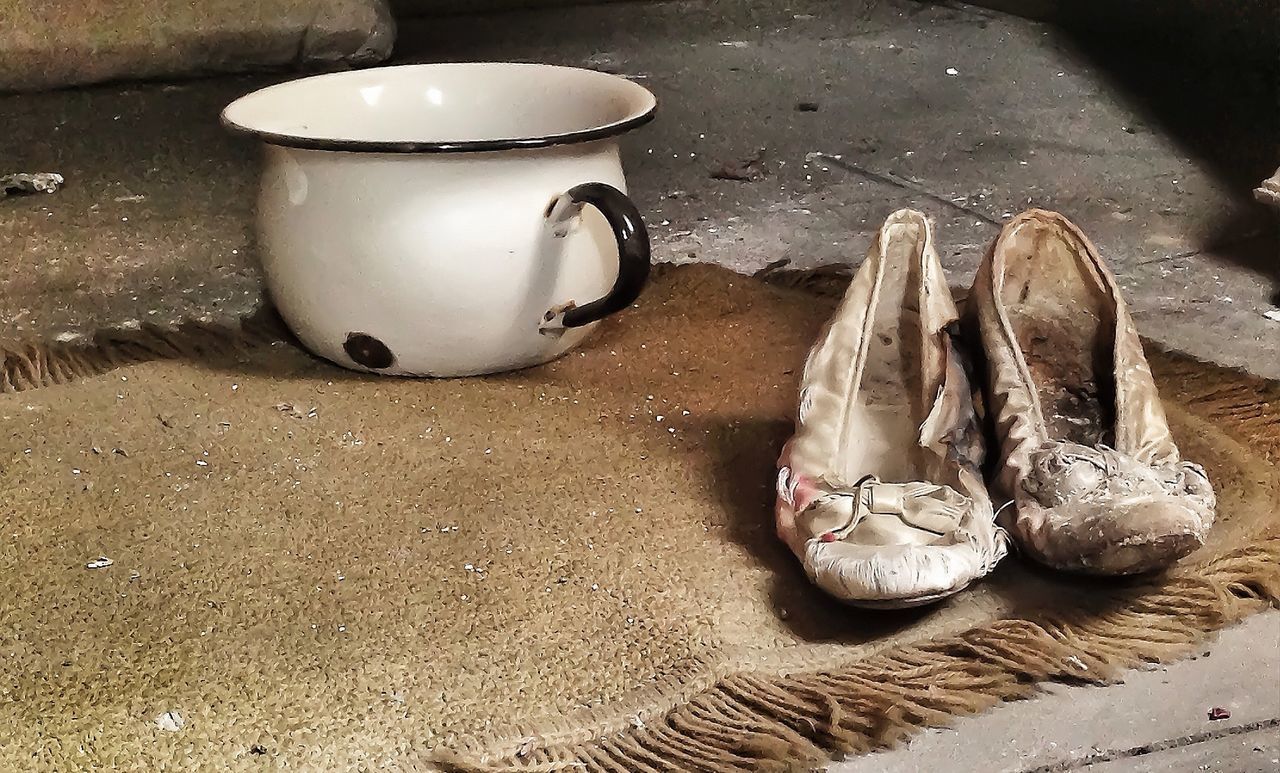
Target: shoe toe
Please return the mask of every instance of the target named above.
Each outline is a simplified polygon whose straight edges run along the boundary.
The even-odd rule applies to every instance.
[[[1161,501],[1138,503],[1122,511],[1115,520],[1116,526],[1111,539],[1104,542],[1091,558],[1092,570],[1099,573],[1113,575],[1137,574],[1155,570],[1171,565],[1203,545],[1207,527],[1199,513],[1176,498]]]
[[[1039,519],[1041,527],[1023,541],[1038,560],[1055,568],[1097,575],[1130,575],[1154,571],[1171,565],[1203,545],[1212,517],[1186,498],[1170,496],[1129,503],[1089,503],[1079,506],[1063,505],[1047,518]]]
[[[806,571],[815,584],[831,595],[851,605],[878,608],[910,607],[932,602],[956,593],[989,571],[990,562],[968,543],[945,545],[863,545],[840,541],[827,543],[816,539],[808,542],[803,560]]]

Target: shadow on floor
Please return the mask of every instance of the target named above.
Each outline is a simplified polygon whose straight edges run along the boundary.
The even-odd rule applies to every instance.
[[[1271,283],[1274,301],[1280,304],[1280,231],[1272,214],[1254,199],[1252,191],[1280,167],[1280,25],[1280,4],[1272,0],[1242,0],[1233,4],[1205,0],[1078,0],[1068,3],[1057,0],[971,0],[975,4],[1055,23],[1059,41],[1098,69],[1147,122],[1148,128],[1168,137],[1227,188],[1235,205],[1215,223],[1199,248],[1253,272]]]
[[[855,645],[890,636],[908,628],[937,611],[938,606],[899,610],[860,610],[841,603],[812,585],[797,560],[775,534],[773,511],[777,453],[793,430],[792,421],[745,417],[731,422],[711,422],[704,426],[710,437],[711,462],[707,471],[727,517],[727,536],[772,573],[769,589],[770,600],[779,617],[793,634],[807,642],[834,642]]]

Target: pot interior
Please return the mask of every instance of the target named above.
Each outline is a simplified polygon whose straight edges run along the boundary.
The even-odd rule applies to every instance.
[[[495,146],[531,146],[595,139],[624,131],[649,119],[657,104],[649,90],[623,78],[590,70],[546,65],[507,63],[409,65],[328,74],[291,81],[256,91],[233,102],[223,111],[223,120],[231,128],[253,134],[275,144],[338,149],[425,150],[491,149]]]

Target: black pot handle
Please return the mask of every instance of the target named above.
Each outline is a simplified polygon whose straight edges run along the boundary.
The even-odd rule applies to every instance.
[[[640,213],[630,199],[618,189],[608,184],[593,182],[576,185],[556,200],[548,210],[548,217],[555,219],[561,209],[559,203],[566,200],[579,208],[583,205],[591,205],[602,213],[611,228],[617,244],[619,259],[618,276],[611,290],[604,297],[583,305],[570,304],[549,310],[544,318],[543,330],[580,327],[598,321],[631,305],[640,295],[647,281],[650,271],[651,252],[648,233]]]

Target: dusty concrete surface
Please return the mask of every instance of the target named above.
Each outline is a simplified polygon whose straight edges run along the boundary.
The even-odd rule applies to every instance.
[[[390,0],[391,9],[399,17],[452,15],[540,8],[564,8],[597,3],[620,2],[637,2],[645,0]]]
[[[1226,735],[1189,746],[1157,751],[1139,758],[1123,758],[1086,767],[1103,773],[1156,773],[1162,771],[1215,771],[1219,773],[1271,773],[1280,767],[1280,735],[1274,725],[1243,733]]]
[[[1122,684],[1105,688],[1054,686],[1044,695],[1027,702],[1005,705],[983,715],[961,719],[951,728],[926,732],[899,749],[867,755],[832,767],[831,773],[912,773],[929,769],[954,773],[1054,773],[1079,770],[1133,773],[1151,771],[1216,771],[1220,773],[1249,773],[1280,770],[1280,618],[1280,612],[1261,614],[1225,631],[1193,659],[1128,675]],[[1225,708],[1231,716],[1214,721],[1208,717],[1212,708]]]
[[[575,9],[572,27],[556,9],[405,23],[396,60],[520,59],[585,64],[639,76],[661,99],[660,119],[626,140],[626,161],[634,193],[649,217],[662,260],[713,260],[748,271],[783,257],[804,266],[861,259],[872,226],[897,206],[919,206],[935,217],[952,281],[964,285],[1002,218],[1031,203],[1068,212],[1097,241],[1128,289],[1144,334],[1203,358],[1280,377],[1280,323],[1266,319],[1280,274],[1274,225],[1249,192],[1276,167],[1277,114],[1266,73],[1223,73],[1135,50],[1132,61],[1100,61],[1045,26],[985,10],[885,1],[840,6],[811,2],[760,4],[749,10],[707,2],[620,4]],[[259,300],[250,233],[256,153],[252,143],[226,136],[215,119],[222,104],[268,80],[256,78],[94,89],[1,98],[0,158],[8,171],[60,170],[69,184],[55,196],[6,201],[0,211],[0,235],[12,256],[0,269],[0,321],[13,336],[49,335],[138,319],[165,321],[196,313],[243,314]],[[725,161],[752,157],[762,148],[766,176],[757,182],[714,181],[708,172]],[[1147,83],[1177,83],[1175,101]],[[796,110],[802,100],[817,103],[814,113]]]
[[[1218,58],[1250,58],[1274,62],[1276,54],[1276,37],[1280,32],[1280,4],[1274,0],[1237,0],[1225,4],[1217,0],[973,0],[971,4],[1041,20],[1052,21],[1073,30],[1077,35],[1115,38],[1138,36],[1147,41],[1183,55],[1190,51]]]
[[[1275,72],[1140,45],[1110,46],[1031,21],[964,6],[887,0],[845,4],[772,0],[756,3],[624,3],[574,9],[570,25],[562,8],[403,23],[397,61],[517,59],[595,66],[639,77],[662,100],[658,121],[626,139],[625,158],[633,194],[649,218],[658,259],[715,261],[747,272],[781,258],[805,266],[861,260],[874,226],[896,207],[917,206],[936,218],[944,263],[954,284],[965,285],[1002,219],[1031,203],[1062,210],[1097,241],[1129,295],[1139,328],[1160,345],[1280,379],[1280,322],[1266,318],[1280,290],[1280,250],[1274,222],[1250,192],[1280,165],[1280,100],[1275,100]],[[227,136],[216,123],[221,106],[269,79],[231,78],[174,85],[116,86],[0,98],[0,172],[57,171],[68,181],[56,195],[0,199],[0,327],[6,338],[48,338],[139,321],[167,324],[189,317],[228,319],[247,314],[262,301],[251,230],[257,153],[253,143]],[[977,721],[995,723],[970,731],[976,770],[1011,763],[997,748],[1035,723],[1046,742],[1080,751],[1093,744],[1157,745],[1187,735],[1186,717],[1151,707],[1157,692],[1123,686],[1094,692],[1095,710],[1054,715],[1032,703],[1006,707]],[[1182,665],[1171,685],[1196,712],[1215,699],[1248,701],[1258,717],[1280,718],[1276,682],[1258,677],[1279,670],[1274,613],[1224,636],[1211,657]],[[1256,756],[1242,733],[1108,764],[1110,770],[1185,769],[1183,754],[1226,754],[1209,770],[1252,771]],[[766,174],[754,183],[711,179],[713,168],[759,154]],[[1150,722],[1117,742],[1116,720],[1146,711]],[[928,753],[923,747],[901,764],[919,770]],[[1204,670],[1248,658],[1252,667]]]
[[[227,79],[184,86],[112,87],[1,97],[7,130],[0,139],[0,160],[14,171],[59,171],[66,179],[65,187],[53,194],[0,201],[0,244],[6,245],[0,271],[0,327],[8,338],[50,337],[71,331],[87,332],[140,319],[170,323],[192,315],[239,316],[259,304],[262,295],[252,257],[248,252],[256,149],[250,144],[229,141],[217,124],[220,107],[246,89],[245,82]]]

